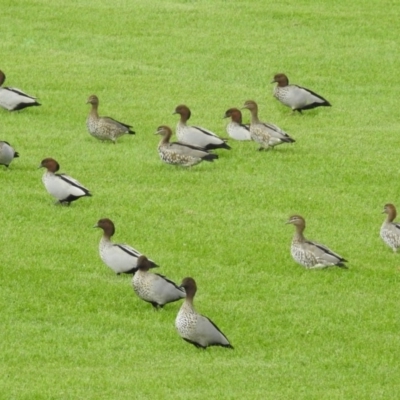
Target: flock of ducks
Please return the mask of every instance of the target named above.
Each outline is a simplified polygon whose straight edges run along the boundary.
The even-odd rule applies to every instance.
[[[132,247],[126,244],[113,243],[111,239],[115,233],[115,225],[109,218],[102,218],[93,227],[102,229],[103,233],[99,245],[99,254],[103,262],[117,274],[133,274],[132,287],[138,297],[158,309],[169,303],[184,299],[183,303],[175,319],[175,325],[180,337],[199,348],[217,345],[233,349],[231,343],[218,327],[208,318],[196,312],[192,302],[197,290],[196,280],[188,276],[178,285],[163,275],[149,271],[158,267],[156,263]],[[175,107],[174,114],[181,116],[175,130],[178,141],[171,143],[172,129],[164,124],[156,129],[155,134],[162,136],[158,146],[158,152],[162,161],[169,164],[191,167],[203,161],[213,162],[219,156],[212,151],[220,149],[231,150],[226,140],[205,128],[186,124],[191,116],[191,110],[184,104]],[[296,142],[292,137],[277,126],[259,119],[257,102],[248,99],[240,109],[250,111],[250,124],[242,124],[242,111],[238,108],[230,108],[224,113],[224,118],[231,118],[225,129],[231,139],[243,141],[252,140],[258,144],[260,151],[270,149],[282,144]],[[346,268],[347,260],[324,245],[304,238],[305,220],[301,215],[292,215],[286,223],[294,225],[295,231],[291,244],[291,255],[296,262],[308,269],[317,269],[335,266]],[[56,199],[56,203],[68,205],[82,197],[91,197],[90,191],[77,180],[66,174],[59,173],[60,164],[52,158],[44,158],[38,168],[45,168],[42,181],[48,193]],[[290,85],[286,74],[276,74],[271,83],[277,83],[273,93],[275,98],[294,112],[300,112],[322,106],[332,106],[325,98],[308,89],[295,85]],[[92,95],[86,100],[91,107],[86,123],[89,134],[102,141],[107,140],[114,142],[124,134],[135,135],[132,126],[118,121],[110,117],[102,117],[98,115],[99,100],[96,95]],[[27,94],[19,89],[8,87],[1,87],[5,80],[5,74],[0,70],[0,107],[12,112],[33,106],[40,106],[36,98]],[[397,208],[392,204],[386,204],[383,211],[387,216],[380,230],[381,238],[395,253],[400,246],[400,223],[395,222]],[[20,156],[8,142],[0,141],[0,164],[8,168],[13,159]]]

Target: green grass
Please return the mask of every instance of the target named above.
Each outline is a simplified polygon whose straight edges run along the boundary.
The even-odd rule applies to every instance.
[[[399,397],[399,259],[379,238],[383,204],[392,202],[400,207],[398,188],[399,109],[398,90],[400,82],[398,48],[400,5],[393,1],[291,1],[283,2],[167,1],[60,2],[3,0],[1,10],[1,69],[7,73],[6,85],[18,87],[40,97],[43,106],[12,114],[0,109],[0,139],[9,141],[21,155],[9,168],[0,170],[2,230],[1,283],[0,399],[297,399],[393,399]],[[184,276],[193,276],[198,284],[197,309],[214,320],[236,347],[233,351],[215,347],[201,352],[178,338],[173,323],[180,304],[174,303],[157,313],[135,297],[128,276],[115,276],[98,258],[99,231],[91,228],[102,217],[110,217],[116,224],[115,240],[131,244],[161,265],[160,272],[179,283]],[[203,125],[225,137],[224,111],[249,99],[259,102],[260,118],[278,124],[295,138],[297,143],[259,154],[256,143],[230,142],[232,151],[219,151],[220,160],[186,169],[161,164],[156,149],[159,138],[153,134],[158,124],[176,125],[177,116],[171,114],[177,104],[186,103],[192,110],[191,124]],[[302,214],[307,220],[306,236],[327,244],[349,260],[349,270],[306,271],[292,261],[289,250],[293,227],[283,224],[292,213]],[[77,178],[93,192],[93,197],[80,200],[69,207],[56,207],[41,183],[40,161],[47,156],[58,160],[62,170]],[[272,98],[270,81],[276,72],[285,72],[291,81],[316,91],[333,103],[332,109],[318,109],[291,117],[290,110]],[[116,145],[98,142],[86,132],[87,96],[98,94],[101,113],[134,125],[137,136],[121,138]]]

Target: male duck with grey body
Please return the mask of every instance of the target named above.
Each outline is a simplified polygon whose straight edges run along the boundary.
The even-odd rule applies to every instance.
[[[393,252],[397,252],[397,250],[400,246],[400,223],[394,221],[396,217],[397,213],[396,208],[393,204],[389,203],[384,206],[383,213],[387,214],[387,216],[381,227],[380,235],[383,240],[388,246],[392,248]]]

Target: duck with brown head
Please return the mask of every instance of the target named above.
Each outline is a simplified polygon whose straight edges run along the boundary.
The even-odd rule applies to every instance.
[[[252,140],[259,144],[259,151],[268,149],[284,143],[292,143],[296,141],[292,138],[285,132],[281,129],[275,125],[270,123],[260,121],[258,117],[258,106],[256,102],[252,100],[247,100],[244,104],[242,108],[250,111],[251,115],[250,132]]]
[[[9,111],[16,111],[21,110],[28,107],[35,106],[40,106],[41,104],[37,102],[37,98],[29,95],[19,89],[11,87],[1,87],[5,81],[6,77],[3,71],[0,71],[0,107],[1,107]]]
[[[167,304],[184,298],[186,294],[183,288],[177,286],[175,283],[164,276],[156,273],[150,273],[149,269],[153,267],[152,263],[148,260],[146,256],[142,255],[137,259],[137,271],[132,279],[132,288],[139,298],[149,303],[157,310]]]
[[[86,104],[91,104],[91,109],[86,121],[87,128],[89,133],[94,137],[100,140],[110,140],[115,144],[116,140],[121,136],[127,134],[132,135],[136,133],[132,130],[131,131],[132,126],[118,121],[110,117],[100,117],[98,113],[99,100],[96,95],[91,95],[87,100]]]
[[[110,240],[115,233],[115,224],[108,218],[101,218],[94,226],[94,228],[99,228],[103,230],[103,234],[99,244],[99,254],[102,261],[118,275],[122,273],[129,274],[133,274],[138,270],[137,263],[138,259],[142,254],[132,247],[126,244],[114,243]],[[152,261],[152,260],[148,260],[151,269],[159,266]]]
[[[274,97],[286,106],[291,108],[293,112],[297,111],[302,114],[302,110],[307,110],[322,106],[326,107],[330,107],[331,105],[326,99],[314,92],[301,86],[293,85],[289,85],[288,77],[284,73],[275,74],[273,81],[270,83],[277,83],[273,93]]]
[[[306,225],[305,220],[301,215],[292,215],[285,224],[291,224],[295,226],[295,233],[292,240],[291,247],[291,255],[296,262],[308,269],[319,269],[331,266],[336,266],[344,268],[347,268],[345,264],[347,260],[324,245],[317,242],[306,239],[303,234]]]
[[[387,214],[387,216],[381,227],[380,234],[382,239],[388,246],[392,248],[393,252],[397,252],[397,250],[400,246],[400,223],[394,221],[396,217],[397,213],[396,208],[393,204],[389,203],[384,205],[383,213]]]
[[[186,297],[179,311],[175,321],[176,328],[180,336],[186,341],[192,344],[196,347],[205,349],[210,346],[220,346],[233,349],[233,347],[227,338],[217,326],[208,318],[196,312],[193,305],[193,300],[197,290],[197,286],[195,280],[191,276],[183,279],[181,286],[186,292]]]
[[[187,121],[188,121],[191,115],[190,109],[185,105],[181,104],[176,107],[173,114],[180,114],[180,120],[177,125],[176,130],[176,135],[179,141],[191,145],[202,148],[206,150],[221,149],[231,149],[231,147],[227,144],[225,140],[219,137],[214,133],[202,127],[193,126],[187,125]]]
[[[57,199],[56,203],[68,205],[72,202],[82,197],[88,196],[92,196],[88,189],[75,179],[65,174],[61,174],[57,173],[60,167],[60,166],[56,160],[52,158],[47,158],[41,161],[39,168],[46,168],[46,171],[43,175],[42,180],[45,187],[49,194],[50,194]]]
[[[162,136],[158,146],[158,152],[161,160],[168,164],[181,165],[186,167],[195,165],[203,161],[207,161],[211,162],[215,159],[218,159],[218,155],[209,153],[208,151],[198,147],[179,142],[169,142],[172,135],[172,130],[167,126],[163,125],[158,127],[155,133]]]
[[[250,125],[242,123],[242,114],[240,110],[236,108],[229,108],[225,113],[224,118],[231,118],[231,120],[226,126],[226,131],[230,137],[236,140],[242,141],[251,140],[250,129]]]

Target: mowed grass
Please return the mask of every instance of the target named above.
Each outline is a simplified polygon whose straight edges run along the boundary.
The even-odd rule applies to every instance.
[[[280,2],[168,1],[82,1],[78,3],[38,1],[3,2],[0,18],[2,51],[0,68],[7,74],[6,85],[18,87],[39,97],[43,106],[12,114],[0,109],[0,140],[8,140],[20,154],[8,170],[0,169],[2,230],[0,399],[291,399],[393,399],[399,397],[399,342],[400,260],[378,237],[384,203],[400,204],[398,181],[400,148],[398,87],[400,83],[398,49],[400,4],[392,1]],[[91,228],[102,217],[109,217],[116,223],[116,241],[130,244],[161,265],[159,272],[179,283],[184,276],[193,276],[198,284],[195,307],[219,325],[236,349],[212,348],[202,352],[182,341],[174,330],[174,319],[181,304],[174,303],[157,313],[133,294],[129,276],[116,276],[98,258],[100,231]],[[249,99],[258,101],[261,119],[277,124],[297,139],[294,145],[283,145],[270,152],[256,152],[257,144],[230,141],[232,151],[217,151],[221,159],[186,169],[161,164],[156,149],[159,137],[153,135],[158,124],[176,125],[175,105],[186,103],[192,110],[191,124],[204,126],[225,137],[224,111]],[[284,223],[293,212],[305,216],[307,223],[306,237],[323,242],[349,260],[349,270],[307,271],[293,262],[289,250],[293,227]],[[63,170],[91,189],[94,197],[81,199],[68,207],[57,207],[44,189],[37,166],[44,157],[55,157]],[[315,109],[295,116],[272,97],[270,81],[276,72],[285,72],[291,81],[316,91],[332,103],[333,108]],[[137,136],[121,138],[116,145],[100,142],[88,135],[84,123],[90,107],[84,103],[91,93],[100,96],[100,113],[134,125]]]

